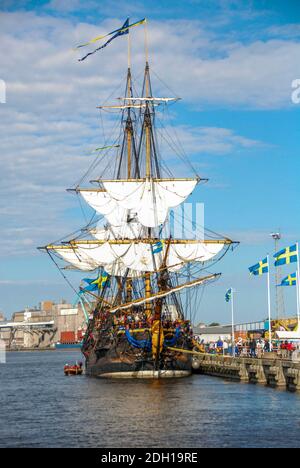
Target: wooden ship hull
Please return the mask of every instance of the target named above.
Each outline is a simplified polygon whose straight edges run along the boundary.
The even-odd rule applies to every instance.
[[[132,348],[124,334],[117,342],[110,347],[99,347],[95,350],[91,350],[88,355],[84,352],[86,356],[86,374],[94,377],[111,378],[171,378],[186,377],[192,374],[192,355],[188,353],[174,351],[164,347],[160,353],[158,363],[151,351]],[[188,343],[177,343],[180,348],[184,345],[188,351],[192,348],[192,342]]]

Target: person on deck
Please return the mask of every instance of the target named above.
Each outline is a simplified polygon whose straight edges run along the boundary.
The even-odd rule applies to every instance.
[[[270,344],[268,340],[265,341],[264,350],[266,352],[270,352]]]
[[[250,356],[252,357],[256,357],[256,346],[257,346],[255,338],[254,340],[253,338],[250,342]]]
[[[217,348],[217,352],[218,354],[223,352],[223,342],[220,336],[219,339],[217,342],[216,346]]]

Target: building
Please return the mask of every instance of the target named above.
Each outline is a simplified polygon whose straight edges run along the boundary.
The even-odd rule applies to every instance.
[[[204,340],[205,343],[215,342],[219,339],[231,341],[232,333],[232,325],[205,326],[201,323],[193,328],[196,338],[200,341]],[[264,321],[248,322],[240,324],[235,324],[234,328],[235,340],[241,339],[245,340],[253,338],[257,339],[264,336],[268,337],[269,324],[268,320],[264,320]],[[276,320],[272,320],[272,333],[274,339],[276,331],[284,331],[288,333],[296,329],[298,323],[296,317],[291,317]]]
[[[224,325],[222,326],[212,326],[204,327],[199,325],[194,327],[193,330],[196,338],[199,342],[203,341],[205,343],[217,342],[221,338],[224,342],[224,340],[231,341],[232,330],[231,326]]]
[[[8,349],[24,349],[53,347],[58,342],[65,342],[67,336],[68,342],[80,342],[86,329],[86,319],[85,312],[80,303],[74,306],[63,301],[57,304],[51,301],[42,301],[38,307],[32,308],[26,308],[13,314],[11,321],[0,323],[0,337],[5,343]]]

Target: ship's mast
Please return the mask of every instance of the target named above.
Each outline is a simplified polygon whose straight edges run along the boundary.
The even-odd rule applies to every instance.
[[[132,124],[130,114],[130,107],[128,110],[128,116],[126,124],[127,142],[127,176],[129,180],[131,177],[131,154],[132,148],[131,150],[132,140]],[[130,69],[128,69],[128,76],[127,80],[128,80],[127,84],[128,88],[128,97],[132,97],[130,96],[131,82],[131,76]]]
[[[144,118],[143,127],[145,129],[146,147],[146,179],[150,179],[151,175],[151,116],[149,108],[149,101],[146,101],[146,109],[144,114]],[[145,98],[151,97],[150,77],[149,73],[148,50],[147,23],[145,23],[144,28],[145,59],[146,63],[145,67],[144,86]],[[148,271],[145,276],[145,297],[148,298],[151,296],[151,276]],[[145,307],[145,312],[148,318],[152,315],[152,307],[150,302],[146,302]],[[148,237],[151,238],[151,228],[148,228]],[[141,139],[142,141],[142,134]]]
[[[130,110],[130,106],[128,109],[128,113],[126,125],[127,141],[127,176],[129,180],[131,177],[131,155],[132,133],[132,129],[133,131]],[[131,66],[131,48],[130,37],[130,33],[128,30],[128,61],[127,84],[127,97],[130,98],[132,97],[132,89]],[[132,104],[132,102],[129,98],[128,104]]]
[[[149,107],[149,103],[150,102],[146,101],[146,108],[144,120],[145,129],[146,137],[146,178],[150,179],[151,175],[151,139],[150,135],[151,127],[151,117]],[[151,97],[149,92],[150,88],[149,65],[148,61],[147,63],[146,61],[145,76],[145,96],[147,97]]]
[[[126,124],[127,142],[127,178],[130,179],[131,177],[131,168],[132,164],[131,159],[132,150],[133,128],[131,116],[131,110],[129,106]],[[133,94],[132,93],[132,87],[131,64],[131,44],[130,33],[128,30],[128,60],[127,83],[127,97],[132,98]],[[131,302],[132,298],[132,279],[127,277],[126,280],[126,300]],[[130,99],[128,101],[129,105],[132,104],[132,100]],[[135,146],[134,149],[135,152]]]

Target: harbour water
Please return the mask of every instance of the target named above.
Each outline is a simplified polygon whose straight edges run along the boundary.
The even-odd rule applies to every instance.
[[[7,353],[7,364],[0,364],[0,398],[1,408],[0,431],[0,447],[145,447],[149,448],[168,447],[300,447],[300,395],[253,385],[230,382],[218,378],[194,375],[193,377],[174,381],[112,381],[83,377],[64,377],[63,364],[81,360],[79,351],[39,352]]]

